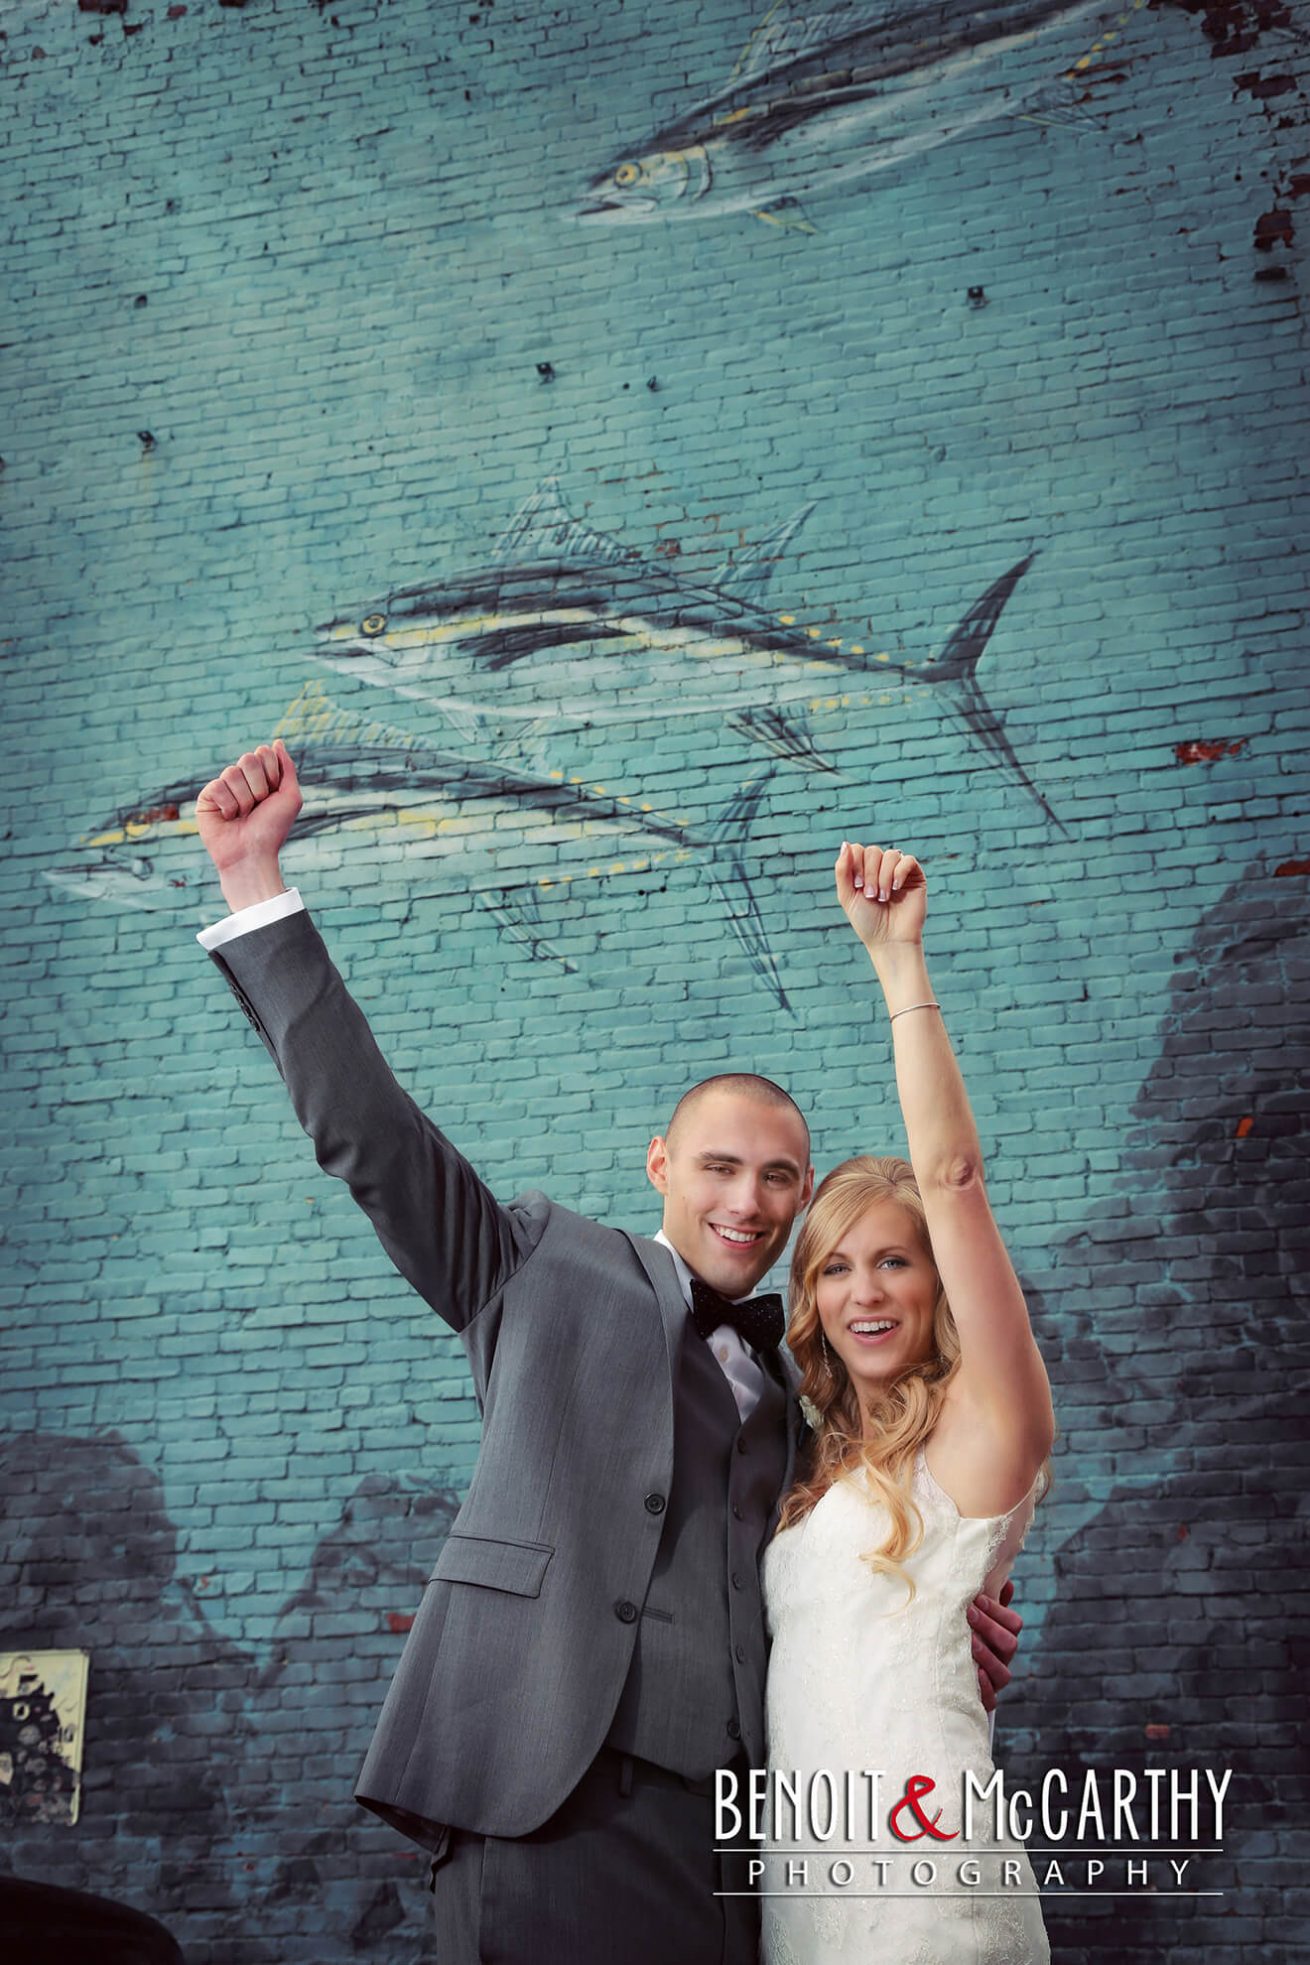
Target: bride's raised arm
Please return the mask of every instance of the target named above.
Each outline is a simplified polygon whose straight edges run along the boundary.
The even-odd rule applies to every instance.
[[[917,859],[894,850],[844,841],[835,866],[837,896],[855,932],[869,953],[892,1020],[896,1080],[911,1162],[923,1201],[933,1256],[956,1323],[961,1349],[960,1362],[933,1439],[932,1469],[967,1514],[1002,1513],[1025,1495],[1053,1444],[1054,1420],[1047,1372],[1033,1336],[1024,1297],[987,1199],[979,1138],[962,1077],[928,973],[923,945],[926,904],[926,879]]]

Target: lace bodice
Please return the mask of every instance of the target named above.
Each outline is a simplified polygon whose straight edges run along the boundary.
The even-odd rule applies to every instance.
[[[923,1809],[942,1832],[961,1831],[962,1774],[969,1768],[983,1784],[992,1774],[987,1721],[978,1693],[966,1608],[979,1590],[999,1591],[1024,1540],[1039,1488],[1001,1517],[963,1517],[932,1475],[920,1449],[910,1490],[924,1520],[924,1540],[904,1564],[916,1587],[909,1600],[903,1578],[875,1573],[861,1557],[887,1536],[887,1513],[861,1476],[838,1480],[803,1521],[776,1536],[765,1552],[763,1574],[766,1613],[773,1642],[766,1698],[770,1768],[809,1781],[816,1772],[883,1771],[871,1842],[866,1813],[854,1834],[795,1844],[792,1861],[809,1859],[803,1889],[788,1885],[785,1858],[769,1850],[763,1882],[764,1965],[847,1965],[1032,1965],[1050,1958],[1030,1870],[1020,1848],[990,1839],[990,1810],[976,1810],[970,1841],[900,1843],[888,1830],[887,1816],[913,1775],[927,1775],[936,1784]],[[915,1886],[911,1866],[928,1859],[937,1867],[931,1883]],[[854,1873],[848,1885],[831,1881],[831,1864],[845,1861]],[[980,1879],[970,1886],[957,1873],[972,1858]]]

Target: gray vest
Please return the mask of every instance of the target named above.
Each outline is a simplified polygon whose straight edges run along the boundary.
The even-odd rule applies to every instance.
[[[688,1317],[682,1343],[676,1391],[673,1478],[654,1570],[639,1622],[636,1648],[607,1743],[689,1777],[704,1778],[744,1750],[752,1767],[765,1765],[763,1705],[766,1649],[759,1569],[761,1547],[786,1469],[786,1393],[766,1369],[761,1397],[743,1425],[721,1366]]]

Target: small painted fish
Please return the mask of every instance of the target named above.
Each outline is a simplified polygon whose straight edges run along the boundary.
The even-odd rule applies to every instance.
[[[626,221],[699,217],[746,211],[767,212],[889,167],[1003,116],[1047,105],[1051,120],[1081,120],[1061,107],[1063,93],[1053,78],[1087,69],[1146,0],[989,0],[966,6],[954,0],[894,0],[873,9],[863,0],[812,14],[776,5],[751,40],[725,88],[614,159],[593,178],[574,215],[587,220]]]
[[[301,745],[296,767],[308,796],[282,857],[292,879],[343,863],[346,833],[391,834],[407,870],[439,861],[455,887],[469,884],[500,925],[534,954],[559,959],[543,938],[540,894],[584,880],[686,864],[702,872],[724,905],[732,932],[782,1008],[789,1007],[747,872],[745,847],[769,779],[763,778],[734,795],[713,823],[693,826],[685,816],[659,812],[646,802],[559,772],[539,775],[426,748],[334,741]],[[148,911],[213,904],[215,878],[197,837],[195,802],[208,777],[174,782],[108,819],[43,876],[54,888],[80,897]]]

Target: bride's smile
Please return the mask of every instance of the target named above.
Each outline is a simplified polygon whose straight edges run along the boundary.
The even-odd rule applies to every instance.
[[[857,1388],[878,1388],[893,1374],[933,1356],[933,1314],[939,1287],[938,1272],[924,1247],[917,1224],[905,1208],[891,1200],[874,1203],[859,1217],[823,1263],[816,1279],[816,1306],[827,1343],[841,1359]]]

